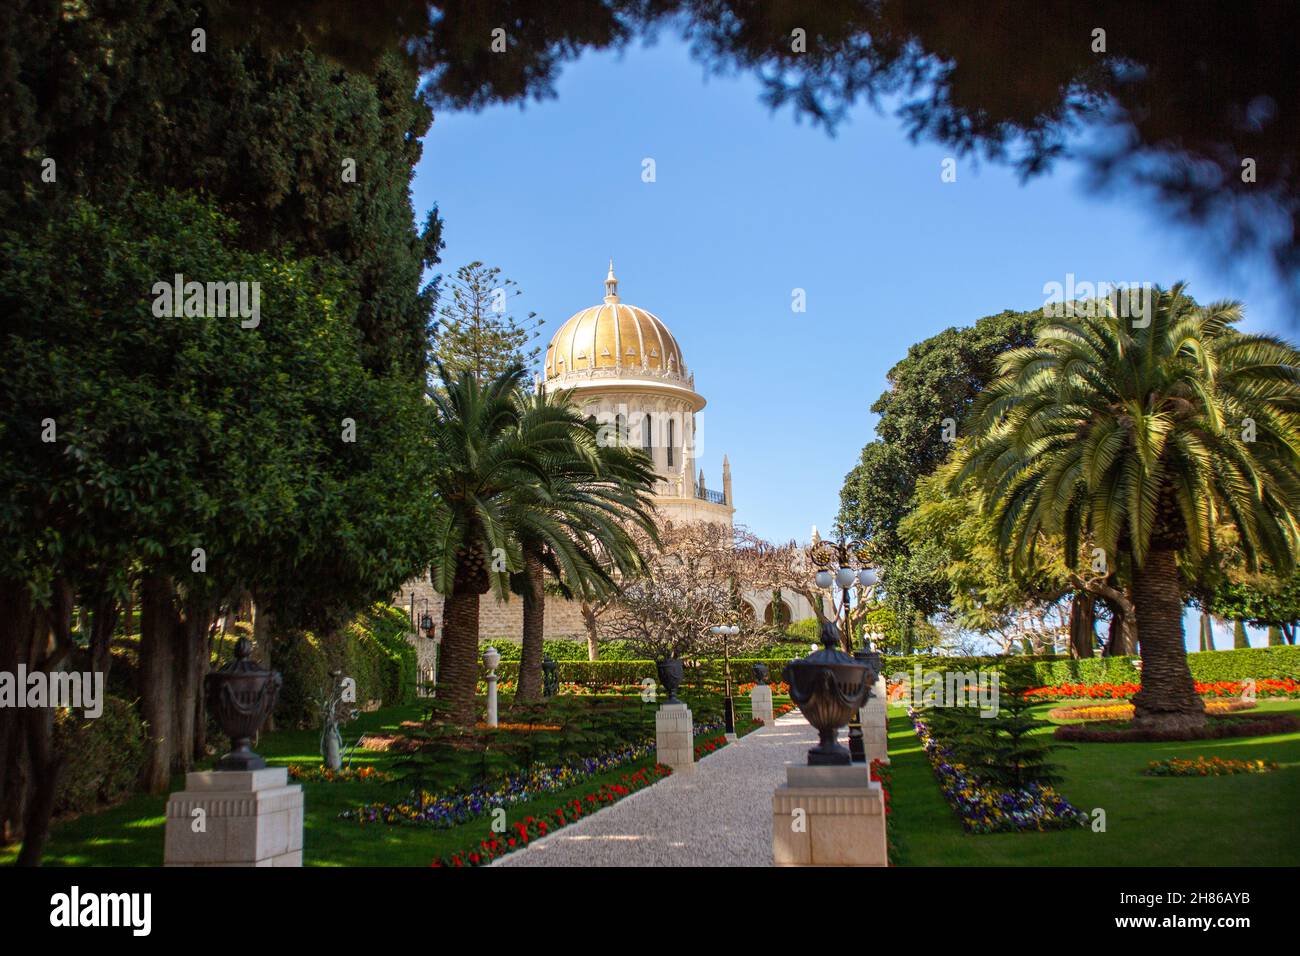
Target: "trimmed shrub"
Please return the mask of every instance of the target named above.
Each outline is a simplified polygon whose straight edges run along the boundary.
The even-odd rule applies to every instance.
[[[281,673],[283,681],[275,709],[276,727],[301,727],[310,726],[318,721],[318,708],[314,698],[328,685],[330,668],[325,654],[316,636],[310,632],[276,634],[272,641],[272,667]],[[358,687],[358,698],[363,697]]]
[[[336,631],[322,636],[308,632],[280,635],[274,640],[272,651],[273,667],[282,674],[283,682],[275,714],[279,726],[314,727],[320,722],[316,698],[333,684],[329,674],[336,670],[355,681],[358,705],[377,699],[385,705],[409,703],[415,699],[417,676],[417,653],[406,639],[410,626],[404,612],[382,605],[377,606]]]
[[[411,630],[406,611],[388,605],[376,604],[363,620],[368,626],[360,640],[373,642],[378,654],[380,686],[377,696],[387,705],[412,703],[415,699],[418,676],[418,657],[415,647],[406,639]]]
[[[102,714],[96,719],[85,719],[80,711],[61,709],[55,713],[54,750],[64,756],[64,764],[56,785],[54,808],[56,814],[92,812],[101,805],[114,802],[134,792],[145,754],[145,735],[143,723],[131,703],[118,697],[106,695]]]
[[[819,643],[820,634],[819,630],[820,624],[816,618],[812,617],[788,624],[784,629],[785,643],[796,645],[804,648],[806,654],[807,646],[812,643]]]

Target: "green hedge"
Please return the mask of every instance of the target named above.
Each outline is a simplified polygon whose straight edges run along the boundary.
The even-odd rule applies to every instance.
[[[1139,673],[1129,658],[1097,658],[1077,660],[1062,656],[1052,657],[1000,656],[953,657],[933,655],[911,655],[885,657],[886,676],[900,671],[911,673],[918,663],[924,670],[1000,670],[1010,667],[1029,669],[1033,681],[1039,685],[1066,683],[1115,683],[1139,681]],[[1188,658],[1194,679],[1205,682],[1254,678],[1300,678],[1300,645],[1188,653]],[[559,673],[561,681],[593,686],[640,683],[646,677],[657,677],[656,663],[646,660],[612,661],[584,661],[560,660]],[[690,687],[719,686],[723,679],[723,660],[714,658],[685,667],[684,685]],[[752,680],[751,665],[760,661],[768,666],[772,680],[779,680],[782,669],[793,657],[731,658],[732,679],[741,684]],[[505,680],[517,678],[518,662],[503,662],[497,671]]]
[[[93,812],[102,804],[111,803],[134,792],[145,754],[146,742],[143,724],[130,702],[106,694],[102,714],[97,718],[85,720],[80,711],[60,710],[55,713],[54,750],[66,758],[56,784],[54,810],[56,814]]]
[[[588,645],[586,641],[561,638],[543,640],[543,653],[558,661],[588,661]],[[516,639],[505,637],[481,639],[479,643],[480,654],[489,646],[496,647],[503,661],[517,662],[520,658],[523,645]],[[599,643],[599,655],[602,661],[640,660],[641,656],[630,649],[624,641],[612,640]]]
[[[308,632],[280,635],[273,641],[272,666],[282,674],[283,682],[275,713],[278,726],[315,727],[319,720],[316,698],[332,684],[329,672],[338,670],[356,682],[357,704],[379,699],[386,706],[414,701],[418,676],[416,650],[404,638],[410,626],[405,612],[382,605],[378,605],[334,633],[322,636]]]
[[[1076,659],[1065,657],[990,656],[961,658],[913,655],[886,658],[886,674],[902,671],[911,672],[917,663],[924,669],[950,670],[1024,668],[1031,672],[1032,678],[1038,685],[1140,682],[1140,673],[1133,663],[1134,657]],[[1187,655],[1193,679],[1203,682],[1269,678],[1300,677],[1300,645],[1199,652],[1192,652]]]

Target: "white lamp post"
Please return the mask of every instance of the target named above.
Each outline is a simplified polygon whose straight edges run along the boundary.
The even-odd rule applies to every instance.
[[[484,650],[482,657],[484,665],[489,669],[486,677],[487,687],[487,726],[492,727],[498,726],[497,685],[498,678],[495,671],[501,660],[499,652],[494,647],[490,646]]]
[[[732,685],[729,664],[729,646],[725,638],[739,634],[739,627],[732,625],[716,625],[709,628],[710,633],[724,637],[724,732],[734,739],[735,735],[734,708],[732,697]]]

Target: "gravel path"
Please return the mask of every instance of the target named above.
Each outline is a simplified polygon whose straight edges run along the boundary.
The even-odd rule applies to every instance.
[[[816,732],[797,711],[777,719],[775,726],[753,732],[700,761],[693,774],[675,774],[492,864],[498,866],[771,866],[772,857],[772,791],[785,781],[785,766],[805,761],[807,750],[818,741]]]

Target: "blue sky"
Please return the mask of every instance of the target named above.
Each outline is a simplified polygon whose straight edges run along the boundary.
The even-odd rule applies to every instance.
[[[842,478],[874,431],[869,407],[886,386],[885,374],[912,344],[951,325],[968,325],[988,313],[1041,306],[1044,283],[1077,280],[1170,282],[1186,278],[1199,301],[1230,296],[1246,303],[1246,329],[1282,331],[1288,327],[1282,299],[1261,267],[1212,259],[1202,237],[1162,220],[1140,196],[1091,194],[1071,164],[1024,186],[1008,168],[959,158],[954,182],[941,181],[941,166],[950,151],[930,143],[911,144],[896,119],[862,106],[834,136],[762,104],[754,77],[707,77],[682,44],[665,36],[659,44],[615,54],[589,54],[564,68],[556,84],[557,99],[467,113],[438,113],[413,185],[417,218],[436,202],[446,222],[442,272],[476,259],[498,266],[524,290],[517,304],[544,320],[541,344],[575,311],[600,302],[608,257],[614,256],[623,301],[651,310],[674,332],[704,397],[702,466],[710,485],[717,487],[723,452],[731,459],[738,521],[771,540],[806,539],[814,522],[824,531],[834,522]],[[806,289],[807,312],[791,311],[794,289]],[[642,182],[643,159],[655,160],[656,182]]]

